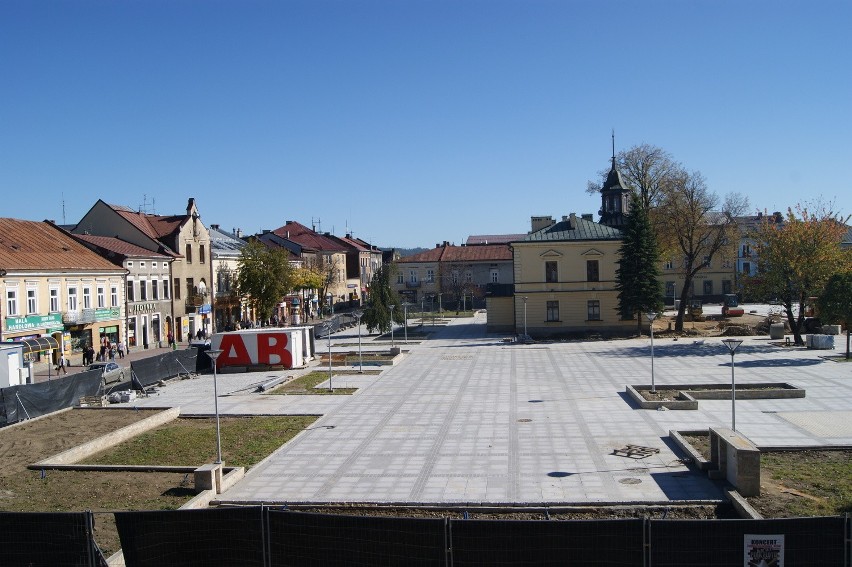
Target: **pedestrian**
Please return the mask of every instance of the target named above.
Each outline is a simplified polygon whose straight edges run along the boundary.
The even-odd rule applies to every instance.
[[[123,341],[119,341],[117,345],[117,351],[120,359],[124,359],[125,349]]]
[[[64,355],[64,353],[61,353],[59,359],[58,364],[56,369],[58,374],[63,371],[66,375],[67,373],[66,362]]]

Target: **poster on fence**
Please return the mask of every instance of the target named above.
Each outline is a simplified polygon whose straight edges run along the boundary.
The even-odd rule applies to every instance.
[[[784,563],[784,535],[766,535],[744,534],[744,567],[783,567]]]

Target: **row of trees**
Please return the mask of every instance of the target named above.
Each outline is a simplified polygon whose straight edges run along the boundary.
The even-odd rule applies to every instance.
[[[685,310],[694,278],[716,257],[735,258],[740,236],[736,218],[748,210],[748,200],[737,194],[730,194],[723,200],[709,190],[701,173],[688,171],[665,151],[650,145],[640,145],[620,153],[616,160],[623,182],[633,191],[630,209],[625,218],[624,237],[616,275],[620,313],[623,318],[636,318],[640,329],[642,313],[661,308],[662,292],[658,268],[660,257],[682,258],[676,265],[683,279],[675,328],[682,331]],[[801,344],[807,303],[817,301],[823,320],[830,322],[843,322],[847,329],[847,358],[850,350],[849,326],[852,321],[852,252],[843,250],[840,245],[849,217],[844,218],[827,205],[818,203],[809,209],[802,206],[788,210],[784,223],[777,223],[772,215],[763,215],[764,220],[750,237],[756,244],[758,277],[744,277],[744,291],[753,297],[777,299],[783,306],[796,343]],[[590,181],[589,190],[597,191],[600,185]]]
[[[723,201],[708,188],[704,178],[699,171],[689,171],[662,149],[644,144],[619,153],[615,161],[624,183],[632,192],[630,209],[625,217],[624,238],[617,273],[616,287],[619,291],[619,309],[623,318],[636,318],[641,328],[641,313],[661,308],[662,291],[657,267],[661,256],[678,257],[683,260],[677,264],[684,283],[678,293],[680,301],[675,324],[677,332],[683,329],[685,311],[694,279],[713,259],[721,255],[731,255],[737,244],[735,217],[742,215],[748,207],[747,199],[738,194],[730,194]],[[600,185],[589,181],[589,191],[597,191]]]

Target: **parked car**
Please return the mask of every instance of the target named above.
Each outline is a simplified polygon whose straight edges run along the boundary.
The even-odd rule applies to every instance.
[[[106,384],[124,381],[125,377],[125,369],[114,362],[96,362],[88,366],[88,370],[100,370],[102,373],[103,382]]]

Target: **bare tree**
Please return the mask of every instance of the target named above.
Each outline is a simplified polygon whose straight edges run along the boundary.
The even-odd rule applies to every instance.
[[[675,327],[678,332],[683,329],[684,314],[694,278],[709,266],[715,256],[727,253],[729,247],[735,246],[738,239],[737,225],[734,217],[744,213],[748,205],[745,198],[736,194],[728,195],[721,207],[717,195],[708,190],[703,176],[697,172],[681,172],[665,190],[656,209],[661,219],[665,218],[666,222],[657,224],[657,235],[662,248],[670,253],[683,256],[679,267],[683,280]]]

